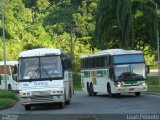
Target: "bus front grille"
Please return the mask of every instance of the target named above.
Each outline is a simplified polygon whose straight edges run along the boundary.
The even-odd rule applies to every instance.
[[[32,97],[31,98],[31,102],[34,103],[46,103],[53,102],[53,96],[34,96]]]
[[[43,96],[50,95],[50,91],[32,91],[32,95],[35,96]]]

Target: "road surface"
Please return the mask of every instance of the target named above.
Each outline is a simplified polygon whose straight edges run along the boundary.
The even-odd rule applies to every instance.
[[[37,120],[41,120],[43,114],[44,116],[52,115],[60,117],[60,120],[62,117],[66,118],[65,115],[69,115],[73,117],[74,116],[79,115],[83,117],[83,114],[92,115],[99,115],[101,116],[111,114],[156,114],[160,113],[160,96],[152,95],[142,95],[139,97],[137,97],[133,94],[126,94],[119,97],[114,97],[112,98],[106,95],[90,96],[89,97],[86,93],[80,92],[76,92],[73,96],[72,101],[70,105],[66,105],[64,109],[59,109],[57,105],[53,105],[34,107],[29,111],[25,111],[24,107],[19,103],[21,102],[17,102],[17,104],[11,108],[3,110],[0,111],[0,115],[1,113],[4,117],[5,114],[9,114],[20,115],[22,118],[21,113],[23,116],[23,118],[27,118],[27,116],[32,116],[34,120],[35,119],[34,117],[40,116]]]

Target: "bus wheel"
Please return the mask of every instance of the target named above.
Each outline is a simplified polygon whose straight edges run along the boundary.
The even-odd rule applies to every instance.
[[[61,109],[64,108],[65,104],[66,103],[62,102],[59,104],[59,106]]]
[[[107,84],[107,91],[110,97],[112,97],[111,89],[110,84]]]
[[[93,85],[91,82],[90,87],[90,92],[91,96],[96,96],[97,94],[98,93],[94,92]]]
[[[67,105],[69,105],[71,101],[71,99],[68,100],[64,103]]]
[[[69,105],[71,101],[71,89],[69,92],[69,99],[64,103],[67,105]]]
[[[26,105],[24,106],[26,111],[30,110],[31,109],[31,105]]]
[[[91,96],[90,87],[89,88],[89,83],[87,83],[87,91],[89,96]]]
[[[12,88],[10,84],[8,86],[8,90],[12,90]]]
[[[135,92],[135,94],[136,96],[140,96],[140,92]]]
[[[116,93],[115,95],[116,97],[120,97],[121,93]]]

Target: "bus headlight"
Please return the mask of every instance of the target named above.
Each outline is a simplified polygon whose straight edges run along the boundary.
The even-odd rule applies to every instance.
[[[121,87],[120,83],[119,85],[118,83],[117,87]]]
[[[24,96],[30,96],[31,95],[30,92],[24,92],[20,91],[19,94],[21,97]]]
[[[145,82],[140,85],[145,86],[147,85],[147,84]]]
[[[124,87],[124,84],[126,83],[122,82],[118,82],[117,87]]]
[[[58,92],[57,90],[57,94],[63,94],[63,90],[59,90]]]
[[[52,94],[63,94],[63,90],[55,90],[50,93]]]

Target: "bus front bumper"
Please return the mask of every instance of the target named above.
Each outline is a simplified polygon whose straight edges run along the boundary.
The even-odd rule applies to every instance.
[[[64,96],[62,95],[52,95],[48,96],[31,96],[25,97],[21,97],[20,96],[22,105],[27,105],[42,104],[53,103],[57,103],[64,102]]]
[[[147,91],[147,86],[126,86],[128,87],[125,86],[123,87],[116,87],[115,89],[115,93],[128,93],[139,92],[143,92]]]

